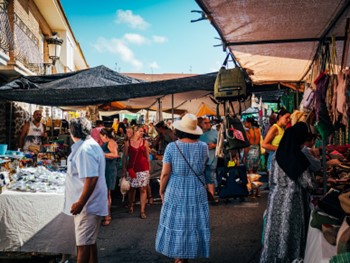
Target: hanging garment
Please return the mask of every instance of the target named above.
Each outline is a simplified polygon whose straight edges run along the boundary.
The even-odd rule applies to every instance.
[[[333,124],[335,123],[338,118],[337,104],[337,95],[338,79],[338,75],[336,79],[335,77],[333,80],[332,86],[333,92],[333,96],[331,106],[331,116]]]
[[[220,123],[220,129],[218,135],[217,143],[215,151],[215,156],[218,157],[223,158],[224,156],[224,139],[225,128],[223,123]]]
[[[341,72],[338,74],[338,78],[337,97],[337,110],[341,115],[342,113],[342,118],[341,123],[347,126],[348,124],[348,115],[347,117],[348,106],[346,102],[347,100],[347,75]]]
[[[301,102],[302,106],[307,109],[312,109],[314,106],[314,97],[315,93],[313,89],[309,86],[307,86],[304,91],[303,98]]]

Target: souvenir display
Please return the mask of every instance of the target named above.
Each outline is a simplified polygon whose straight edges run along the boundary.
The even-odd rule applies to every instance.
[[[8,184],[7,189],[12,190],[18,191],[33,192],[43,192],[64,193],[65,180],[66,174],[62,172],[51,171],[43,166],[36,167],[24,168],[19,168],[16,173],[12,175],[12,181]]]

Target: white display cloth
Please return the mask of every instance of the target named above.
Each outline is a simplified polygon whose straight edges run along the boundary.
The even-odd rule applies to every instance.
[[[32,193],[11,191],[7,190],[0,194],[0,251],[18,251],[25,252],[58,253],[75,255],[76,252],[73,217],[62,213],[64,202],[64,194],[46,193]]]
[[[336,250],[337,250],[336,246],[333,246],[327,242],[323,235],[322,231],[316,228],[311,227],[310,224],[309,224],[305,254],[304,261],[306,263],[328,263],[329,261],[332,256],[336,255]],[[310,223],[312,218],[310,215]]]

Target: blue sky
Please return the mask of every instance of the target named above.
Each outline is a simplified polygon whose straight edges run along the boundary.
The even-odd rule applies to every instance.
[[[76,38],[80,44],[87,61],[90,67],[103,65],[120,72],[128,72],[152,74],[171,73],[187,73],[200,74],[217,71],[226,56],[221,47],[213,47],[220,43],[217,33],[208,20],[191,23],[190,21],[200,18],[200,13],[191,13],[191,10],[200,10],[195,0],[102,0],[98,1],[88,0],[60,0],[67,16]]]

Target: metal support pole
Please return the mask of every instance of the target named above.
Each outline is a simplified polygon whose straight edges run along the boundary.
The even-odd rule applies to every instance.
[[[323,190],[325,194],[327,191],[327,181],[326,164],[326,148],[327,142],[326,138],[323,138],[322,141],[322,156],[323,172]]]
[[[174,94],[172,94],[172,123],[174,123]]]
[[[13,111],[13,103],[11,100],[10,105],[10,115],[9,122],[10,120],[9,127],[8,143],[8,147],[11,148],[11,139],[12,129]]]
[[[51,136],[53,140],[54,132],[54,126],[53,111],[53,106],[51,106],[51,117],[52,123]]]
[[[294,105],[294,109],[297,109],[299,105],[299,92],[300,84],[297,84],[296,95],[296,105]]]

